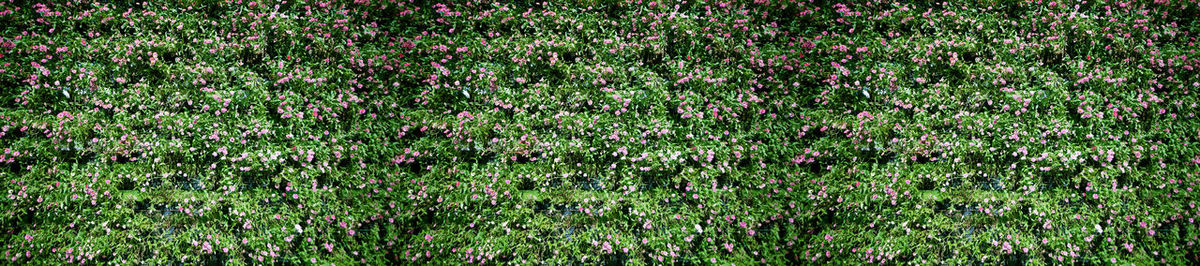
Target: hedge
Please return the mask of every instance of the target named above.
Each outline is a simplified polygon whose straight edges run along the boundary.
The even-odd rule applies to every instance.
[[[583,0],[561,1],[195,1],[9,1],[0,3],[0,244],[5,264],[474,264],[1197,264],[1200,139],[1199,98],[1189,90],[1200,89],[1199,5],[1190,1],[739,1]]]

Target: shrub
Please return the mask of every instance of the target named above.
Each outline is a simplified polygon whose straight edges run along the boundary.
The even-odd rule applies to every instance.
[[[680,263],[684,264],[917,263],[921,264],[1196,263],[1198,151],[1197,97],[1196,4],[1185,1],[993,1],[922,3],[787,1],[455,1],[229,1],[0,3],[0,226],[5,263],[457,264]]]

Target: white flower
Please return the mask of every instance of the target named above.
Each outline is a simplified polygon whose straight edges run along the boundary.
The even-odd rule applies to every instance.
[[[299,233],[303,233],[302,227],[298,224],[296,224],[295,223],[294,228],[297,232],[299,235]]]
[[[1099,224],[1095,224],[1094,227],[1097,233],[1101,233],[1102,234],[1103,232],[1102,228]]]
[[[695,224],[694,227],[697,233],[700,234],[698,233],[703,233],[702,227],[698,224]]]
[[[867,98],[870,98],[870,94],[866,88],[865,87],[862,91],[863,95]]]

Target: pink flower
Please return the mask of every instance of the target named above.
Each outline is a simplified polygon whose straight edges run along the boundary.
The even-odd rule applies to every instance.
[[[27,234],[25,237],[25,239],[28,241],[26,242],[31,241],[32,241],[33,237],[31,235]]]
[[[825,240],[830,241],[832,241],[833,237],[831,235],[827,234],[825,236]]]
[[[432,236],[427,234],[425,237],[425,241],[426,239],[428,243],[429,242],[432,241],[433,237]]]

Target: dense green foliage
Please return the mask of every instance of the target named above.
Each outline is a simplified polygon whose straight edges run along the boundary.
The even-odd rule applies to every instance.
[[[687,263],[691,264],[902,263],[1197,263],[1200,124],[1197,119],[1200,57],[1196,50],[1200,5],[1186,1],[992,1],[932,3],[790,1],[459,1],[262,2],[238,0],[119,3],[9,1],[0,3],[0,247],[5,263],[338,263]]]

